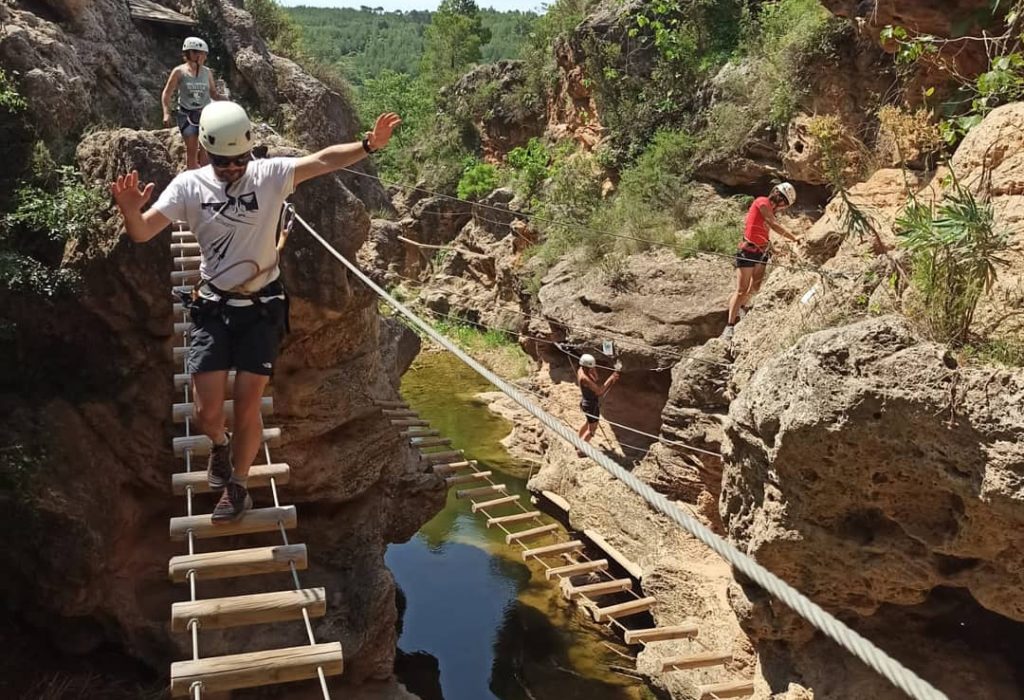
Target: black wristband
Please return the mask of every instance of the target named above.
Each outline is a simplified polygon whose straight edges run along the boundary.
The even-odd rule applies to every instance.
[[[362,140],[362,147],[364,151],[368,154],[372,154],[377,152],[376,149],[373,149],[370,147],[368,137],[364,136]]]

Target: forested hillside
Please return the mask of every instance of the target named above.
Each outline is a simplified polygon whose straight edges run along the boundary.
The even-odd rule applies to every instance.
[[[391,12],[365,7],[360,9],[342,8],[319,8],[300,6],[285,9],[301,29],[306,52],[323,63],[338,66],[351,82],[359,84],[385,70],[414,75],[418,74],[424,47],[424,34],[434,13],[426,11]],[[506,58],[516,58],[537,17],[534,13],[517,11],[501,12],[489,9],[480,9],[479,14],[483,28],[490,32],[490,40],[481,45],[481,61],[487,63]]]

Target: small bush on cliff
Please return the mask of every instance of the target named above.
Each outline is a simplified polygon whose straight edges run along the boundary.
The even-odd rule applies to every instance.
[[[545,145],[540,139],[531,138],[527,145],[514,148],[506,155],[506,163],[513,173],[513,184],[519,197],[532,205],[534,199],[540,191],[542,185],[550,173],[549,167],[552,157]]]
[[[970,190],[954,178],[951,191],[937,207],[913,200],[896,222],[896,233],[900,236],[902,245],[912,252],[914,264],[913,281],[923,297],[923,307],[918,311],[937,340],[959,346],[969,342],[975,310],[982,296],[991,289],[997,278],[997,266],[1005,263],[1003,255],[1009,244],[1009,232],[996,230],[991,204],[985,201],[980,202]]]
[[[467,165],[457,186],[457,195],[460,199],[477,200],[486,196],[499,186],[500,180],[497,168],[491,164],[475,162]]]
[[[269,43],[271,48],[275,53],[293,58],[298,57],[301,40],[301,29],[288,13],[274,0],[244,0],[244,9],[252,15],[257,31]]]

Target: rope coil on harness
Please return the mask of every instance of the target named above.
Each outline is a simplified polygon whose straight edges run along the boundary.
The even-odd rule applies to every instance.
[[[873,643],[834,617],[780,578],[769,571],[642,481],[577,436],[575,432],[535,404],[516,387],[487,369],[384,290],[334,248],[296,212],[295,217],[318,242],[356,277],[436,343],[453,354],[526,410],[547,428],[582,452],[652,506],[716,553],[759,586],[791,608],[814,626],[899,688],[916,700],[948,700],[946,695],[891,657]]]

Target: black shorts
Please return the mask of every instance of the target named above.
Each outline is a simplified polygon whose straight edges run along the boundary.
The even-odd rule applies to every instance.
[[[768,263],[771,257],[770,250],[759,251],[753,248],[741,247],[735,255],[735,268],[748,268],[757,265],[764,265]]]
[[[191,305],[192,326],[187,361],[188,373],[195,374],[213,371],[236,370],[270,377],[287,327],[287,300],[275,299],[249,306],[231,306],[208,300],[200,299]]]
[[[580,408],[585,415],[588,423],[595,423],[599,422],[600,412],[600,405],[598,401],[591,401],[583,400],[580,404]]]

